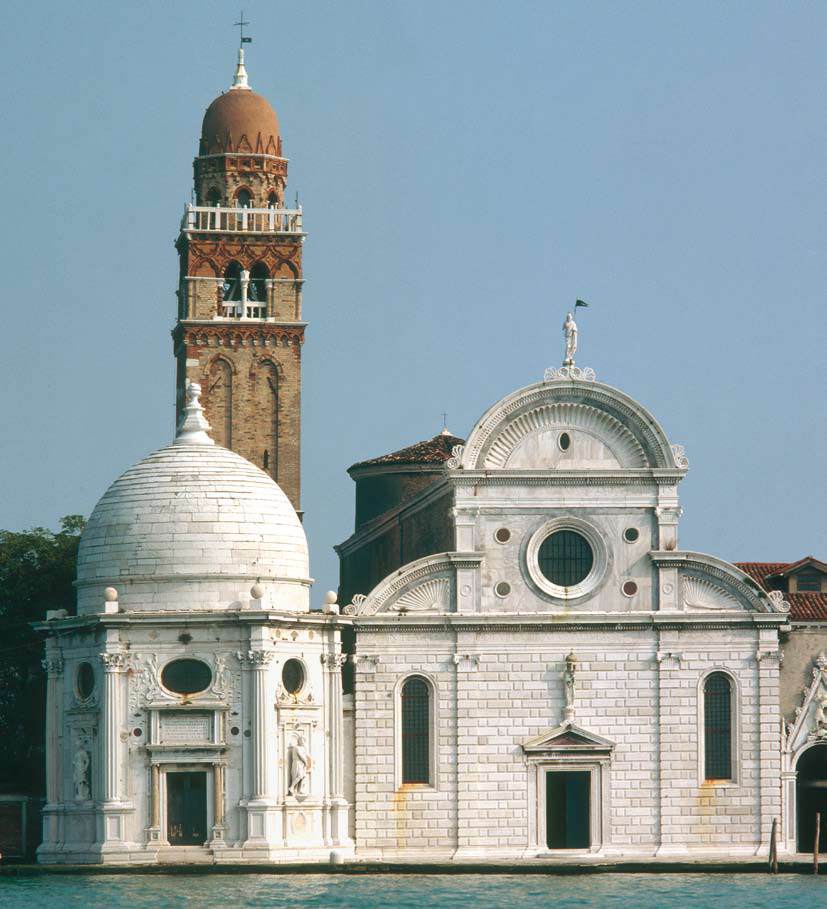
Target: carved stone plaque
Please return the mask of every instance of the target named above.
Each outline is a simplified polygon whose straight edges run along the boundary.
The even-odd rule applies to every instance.
[[[208,712],[187,712],[185,713],[173,713],[161,716],[161,741],[165,744],[184,744],[203,743],[212,741],[212,724],[213,714]]]

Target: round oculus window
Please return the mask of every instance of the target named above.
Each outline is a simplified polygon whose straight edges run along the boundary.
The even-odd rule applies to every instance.
[[[638,529],[634,527],[629,527],[624,530],[623,536],[625,541],[629,543],[635,543],[639,538],[640,534]]]
[[[631,580],[627,580],[629,581],[624,582],[621,589],[623,594],[628,597],[632,597],[637,594],[638,590],[638,586],[636,582]]]
[[[510,530],[504,527],[502,527],[497,529],[494,535],[497,542],[501,543],[505,543],[509,541],[511,537],[511,533]]]
[[[285,663],[282,672],[282,684],[285,690],[289,694],[295,694],[299,692],[303,686],[305,681],[305,672],[303,664],[298,659],[288,659]]]
[[[571,444],[571,438],[568,432],[562,432],[558,438],[558,445],[561,451],[566,451],[570,448]]]
[[[552,533],[541,543],[537,556],[540,569],[544,577],[560,588],[569,588],[578,585],[588,577],[594,564],[594,555],[591,545],[584,536],[574,530],[564,529]]]
[[[78,667],[76,677],[76,685],[78,697],[83,700],[87,700],[92,694],[95,688],[95,677],[93,668],[89,662],[82,662]]]
[[[192,659],[177,659],[167,664],[164,668],[161,675],[161,682],[166,689],[174,693],[186,695],[203,691],[208,688],[212,680],[212,673],[208,665],[200,660]]]
[[[508,596],[511,591],[511,587],[509,583],[505,581],[500,581],[495,586],[495,594],[499,597],[504,598]]]

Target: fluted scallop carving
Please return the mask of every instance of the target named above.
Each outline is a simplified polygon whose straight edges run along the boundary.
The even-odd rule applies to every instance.
[[[737,600],[723,589],[712,583],[703,579],[685,576],[682,580],[683,601],[685,608],[714,610],[719,609],[739,609],[743,608]]]
[[[531,434],[554,429],[584,432],[596,438],[605,445],[623,468],[644,468],[648,466],[644,450],[632,433],[617,420],[604,411],[584,405],[563,403],[546,405],[539,407],[520,415],[507,424],[489,448],[484,461],[484,468],[504,468],[508,466],[509,459],[520,444]]]
[[[391,608],[400,612],[443,612],[448,611],[450,603],[450,581],[446,578],[437,578],[425,582],[404,593]]]

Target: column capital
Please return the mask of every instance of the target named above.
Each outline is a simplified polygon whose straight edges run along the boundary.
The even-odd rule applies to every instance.
[[[246,668],[261,669],[265,668],[272,662],[275,657],[275,651],[271,650],[248,650],[246,651],[237,651],[236,655],[242,666]]]
[[[127,669],[127,653],[120,651],[107,652],[99,653],[99,658],[103,666],[105,673],[113,673],[122,672]]]
[[[321,664],[330,672],[340,671],[347,660],[347,656],[345,654],[337,653],[321,654]]]
[[[51,677],[55,677],[63,673],[64,667],[64,662],[61,656],[57,655],[48,656],[41,660],[41,665],[46,672]]]

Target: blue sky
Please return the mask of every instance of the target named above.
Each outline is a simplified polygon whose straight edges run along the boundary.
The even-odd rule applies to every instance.
[[[353,488],[346,466],[438,433],[446,410],[450,430],[462,436],[497,398],[534,381],[561,358],[560,323],[576,296],[592,303],[580,320],[580,362],[643,402],[661,420],[672,441],[685,444],[692,467],[683,487],[682,546],[736,560],[791,560],[808,553],[827,558],[825,367],[825,116],[827,4],[799,2],[544,2],[308,0],[300,4],[248,2],[250,80],[278,111],[290,167],[289,198],[300,192],[309,236],[306,247],[303,495],[317,602],[338,576],[333,546],[353,529]],[[55,526],[61,514],[90,511],[109,483],[131,463],[169,440],[173,430],[174,372],[170,335],[175,309],[176,256],[172,245],[190,184],[203,109],[232,80],[238,7],[214,1],[150,3],[32,3],[15,10],[2,31],[3,172],[4,340],[0,376],[1,527]]]

